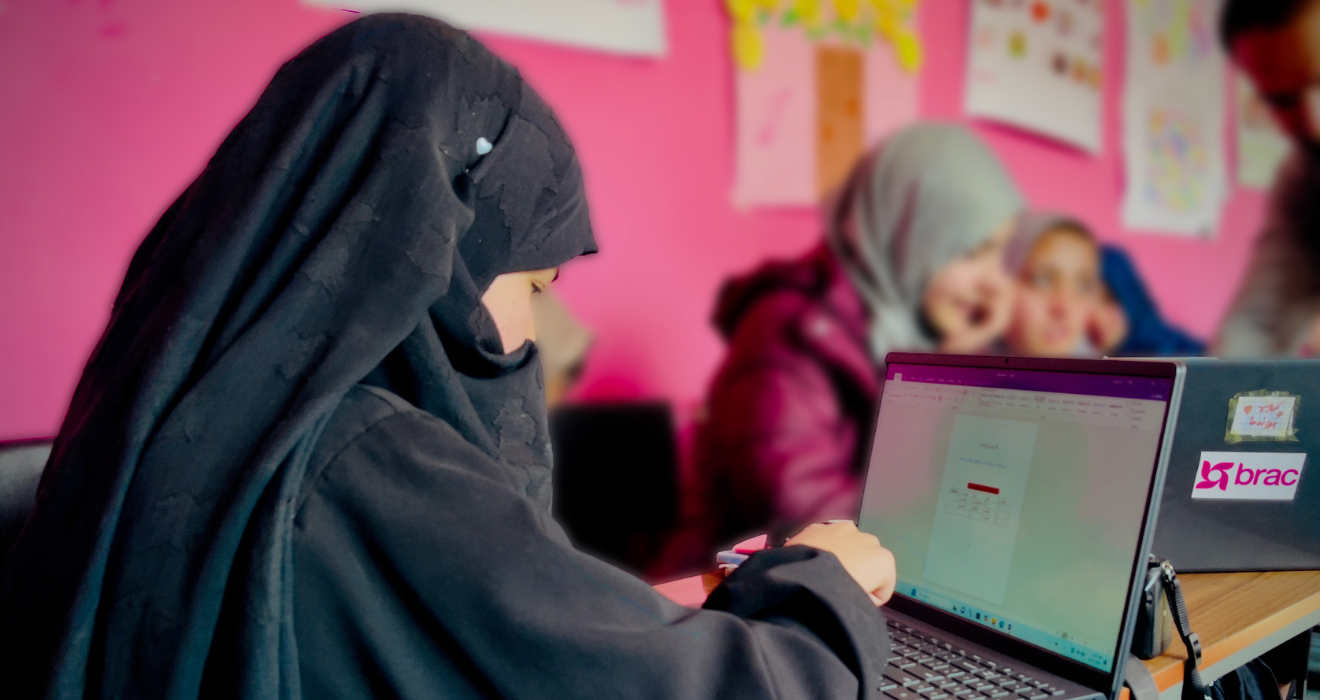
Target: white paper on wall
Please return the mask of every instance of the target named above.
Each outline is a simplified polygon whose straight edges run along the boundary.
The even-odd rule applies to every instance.
[[[661,56],[666,52],[663,0],[303,0],[311,4],[369,12],[404,11],[436,17],[463,29],[484,30],[616,53]]]
[[[1126,177],[1122,216],[1125,227],[1194,236],[1213,236],[1218,227],[1221,209],[1228,193],[1225,145],[1225,85],[1224,62],[1215,31],[1221,6],[1220,0],[1133,0],[1127,4],[1127,65],[1123,107],[1125,170]]]
[[[1237,180],[1241,186],[1264,190],[1271,186],[1279,168],[1291,151],[1291,145],[1250,82],[1239,74],[1235,83]]]
[[[1104,0],[973,0],[969,36],[969,62],[964,105],[967,113],[1017,126],[1061,141],[1095,154],[1101,150],[1104,28]]]

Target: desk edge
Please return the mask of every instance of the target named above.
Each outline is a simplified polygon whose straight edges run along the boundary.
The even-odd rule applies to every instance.
[[[1205,683],[1210,683],[1296,635],[1320,622],[1320,590],[1277,612],[1230,635],[1204,650],[1201,673]],[[1166,654],[1156,659],[1171,658],[1177,662],[1153,674],[1163,700],[1177,700],[1181,690],[1185,657]]]

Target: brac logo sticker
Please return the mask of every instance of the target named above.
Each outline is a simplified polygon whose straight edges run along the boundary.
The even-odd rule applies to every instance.
[[[1193,486],[1192,499],[1260,500],[1289,501],[1294,499],[1306,457],[1306,453],[1210,452],[1201,452],[1200,465]]]

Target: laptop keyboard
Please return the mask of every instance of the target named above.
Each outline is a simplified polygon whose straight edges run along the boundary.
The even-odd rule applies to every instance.
[[[947,642],[891,620],[888,624],[891,643],[891,651],[879,687],[889,700],[1041,700],[1062,695],[1066,692],[1012,668],[989,661]]]

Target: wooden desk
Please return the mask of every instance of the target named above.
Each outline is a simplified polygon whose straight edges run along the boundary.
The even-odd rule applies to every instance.
[[[1295,572],[1253,572],[1180,575],[1192,628],[1200,638],[1203,650],[1201,672],[1204,682],[1209,683],[1306,630],[1320,623],[1320,571]],[[1145,663],[1154,678],[1163,700],[1178,700],[1181,691],[1184,661],[1187,657],[1187,650],[1175,633],[1174,643],[1168,652]]]
[[[1302,632],[1320,623],[1320,571],[1202,574],[1180,575],[1193,630],[1199,635],[1203,647],[1202,678],[1209,683]],[[1186,649],[1175,633],[1174,644],[1166,654],[1145,662],[1160,690],[1161,700],[1178,700],[1181,691],[1184,661],[1187,657]],[[656,586],[659,592],[684,605],[700,605],[716,580],[694,577]]]
[[[656,591],[678,604],[690,607],[700,607],[712,590],[716,587],[722,579],[716,574],[705,574],[659,584],[652,586]]]

